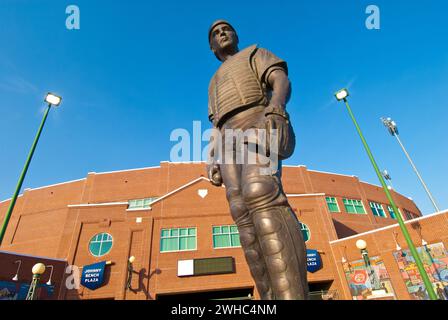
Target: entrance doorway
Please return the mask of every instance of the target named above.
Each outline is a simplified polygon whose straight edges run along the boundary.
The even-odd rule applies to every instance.
[[[330,290],[333,281],[324,281],[322,282],[313,282],[309,283],[309,300],[338,300],[338,292],[335,290]]]

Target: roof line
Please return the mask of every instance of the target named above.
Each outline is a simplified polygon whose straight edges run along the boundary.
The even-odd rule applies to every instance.
[[[34,188],[26,188],[25,187],[24,192],[29,190],[30,191],[38,190],[48,188],[62,185],[81,181],[86,180],[86,178],[81,178],[83,179],[78,179],[64,182],[53,184],[45,186]],[[10,201],[13,198],[8,198],[8,199],[1,201],[0,200],[0,204],[4,202]],[[22,197],[23,195],[23,193],[18,196],[18,197]]]
[[[40,187],[36,188],[28,188],[24,190],[38,190],[53,187],[58,186],[75,182],[77,182],[82,181],[87,179],[85,178],[80,178],[82,179],[78,179],[54,184]]]
[[[331,241],[328,243],[333,244],[339,242],[341,242],[347,240],[352,239],[363,236],[373,233],[397,227],[399,227],[398,223],[384,227],[372,230],[362,233],[357,234],[352,236]],[[407,224],[411,224],[416,222],[422,220],[439,215],[448,213],[448,210],[445,210],[421,217],[410,220],[405,221],[404,223]]]
[[[336,173],[323,171],[315,170],[308,169],[307,171],[310,172],[314,172],[328,174],[343,176],[348,177],[353,177],[358,178],[357,176],[353,175],[349,175]]]
[[[150,166],[152,167],[147,167],[131,169],[120,170],[104,172],[95,173],[97,172],[91,172],[97,175],[109,174],[116,173],[125,172],[136,171],[150,169],[160,168],[160,166]]]
[[[1,201],[0,202],[1,205],[3,203],[9,201],[13,198],[8,198],[8,199]],[[20,194],[19,196],[18,194],[18,197],[22,197],[23,195],[24,194]]]
[[[306,165],[305,165],[299,164],[301,165],[282,165],[282,167],[296,168],[305,167],[306,169]]]

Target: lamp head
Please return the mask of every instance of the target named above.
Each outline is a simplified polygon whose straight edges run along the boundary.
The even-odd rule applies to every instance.
[[[59,106],[62,100],[62,98],[61,97],[56,95],[52,93],[48,93],[45,98],[45,102],[46,102],[51,105],[56,106],[56,107]]]
[[[18,281],[19,277],[18,279],[18,274],[16,274],[12,279],[12,281]]]
[[[131,256],[128,260],[130,264],[131,263],[132,264],[135,260],[136,259],[135,256]]]
[[[384,126],[386,126],[389,131],[390,134],[394,136],[399,134],[398,130],[397,125],[390,117],[386,118],[382,117],[381,120],[383,122]]]
[[[344,88],[345,89],[342,89],[335,93],[335,96],[338,101],[340,101],[344,100],[345,102],[346,98],[350,95],[349,94],[348,90]]]
[[[32,271],[33,275],[42,275],[45,271],[46,268],[44,264],[40,263],[38,263],[33,266]]]
[[[356,247],[360,250],[364,250],[367,248],[367,244],[366,241],[365,241],[361,239],[356,242]]]

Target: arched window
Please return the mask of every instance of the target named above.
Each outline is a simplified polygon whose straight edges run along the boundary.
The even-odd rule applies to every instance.
[[[92,238],[89,243],[89,250],[92,255],[96,257],[100,257],[109,253],[112,247],[113,243],[113,239],[111,235],[107,233],[99,233]]]
[[[311,234],[310,230],[306,224],[300,222],[300,229],[303,235],[304,241],[306,242],[310,239],[311,235]]]

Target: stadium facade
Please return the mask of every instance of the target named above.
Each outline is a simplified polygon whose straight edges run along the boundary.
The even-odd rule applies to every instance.
[[[0,299],[23,297],[32,276],[30,266],[39,261],[52,266],[42,275],[38,295],[43,299],[259,299],[239,242],[238,233],[230,215],[224,187],[213,187],[206,177],[205,163],[177,163],[163,162],[157,167],[102,173],[90,173],[83,179],[35,189],[28,189],[19,197],[0,250]],[[381,187],[364,182],[353,176],[309,170],[304,166],[283,166],[283,184],[290,203],[301,223],[298,227],[303,231],[310,254],[308,278],[311,299],[426,299],[423,285],[386,197]],[[446,247],[448,243],[448,212],[442,212],[424,217],[411,199],[391,191],[414,242],[417,246],[436,290],[441,298],[447,298],[448,275]],[[86,267],[107,261],[99,288],[90,288],[84,284],[77,285]],[[373,273],[369,272],[355,243],[360,239],[365,239]],[[8,200],[0,202],[0,218],[3,218],[9,204]],[[130,271],[128,259],[132,256],[136,257]]]

